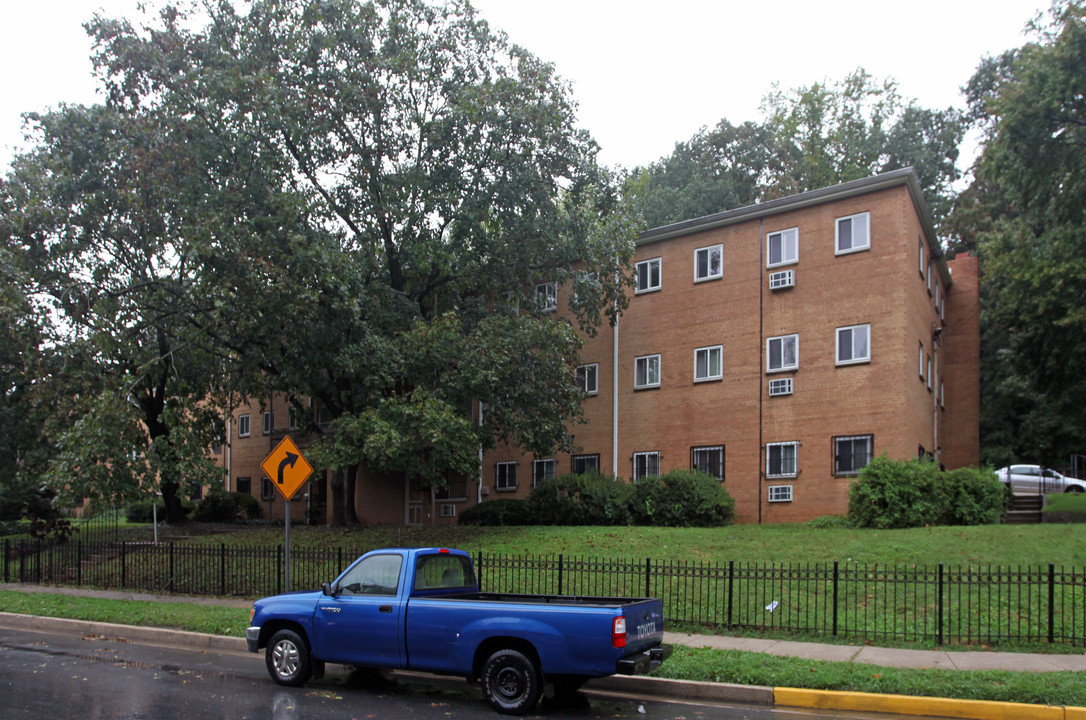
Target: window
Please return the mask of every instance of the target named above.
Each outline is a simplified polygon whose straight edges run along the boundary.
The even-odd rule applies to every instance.
[[[870,324],[837,328],[837,350],[836,365],[842,365],[869,362],[871,358],[870,353]]]
[[[721,481],[724,481],[724,446],[709,446],[707,447],[693,447],[691,453],[691,465],[693,470],[709,474]]]
[[[798,369],[798,333],[786,336],[772,337],[767,340],[767,372],[775,372]]]
[[[371,555],[360,561],[350,568],[336,584],[335,593],[345,595],[372,595],[393,596],[397,594],[401,568],[403,560],[402,556],[390,554],[383,555]]]
[[[264,476],[261,481],[261,501],[272,501],[274,494],[274,490],[271,479]]]
[[[536,285],[536,301],[537,309],[543,312],[550,312],[557,309],[557,283],[553,281]]]
[[[780,396],[793,394],[793,380],[790,376],[786,378],[769,379],[769,396]]]
[[[659,452],[654,451],[652,452],[643,452],[635,453],[633,457],[633,477],[634,481],[649,477],[656,477],[660,475],[659,458]]]
[[[243,414],[238,417],[238,433],[239,437],[249,437],[251,432],[250,421],[250,414]]]
[[[659,387],[661,383],[660,376],[660,354],[638,357],[635,361],[635,389]]]
[[[292,430],[296,430],[298,426],[296,410],[292,407],[289,411],[288,416],[288,429]]]
[[[576,380],[579,387],[588,395],[594,395],[598,393],[598,363],[594,363],[576,367]]]
[[[498,462],[496,466],[495,490],[499,491],[515,491],[517,488],[517,462]]]
[[[263,412],[263,434],[266,435],[271,434],[275,426],[275,416],[274,412]]]
[[[859,436],[834,437],[834,476],[857,475],[872,459],[873,447],[873,435],[863,435]]]
[[[919,376],[922,380],[925,376],[925,354],[923,345],[922,340],[919,344],[919,364],[918,368]]]
[[[937,280],[934,284],[934,305],[937,310],[940,302],[940,284]]]
[[[235,491],[240,494],[245,494],[247,495],[251,494],[251,477],[237,477],[235,484]]]
[[[767,250],[768,258],[767,267],[771,267],[798,262],[798,228],[789,229],[769,234],[767,241]]]
[[[722,244],[716,245],[696,250],[695,255],[695,282],[714,279],[722,277]]]
[[[929,258],[926,267],[926,272],[925,276],[927,289],[929,296],[932,292],[931,262]]]
[[[945,409],[945,386],[944,381],[940,378],[939,389],[939,403],[940,407]]]
[[[793,485],[774,485],[768,487],[768,502],[791,502],[793,499]]]
[[[930,355],[927,355],[926,360],[926,367],[927,371],[926,380],[927,389],[931,390],[933,381],[932,376],[932,359]]]
[[[918,258],[919,264],[918,268],[921,278],[923,278],[925,269],[925,263],[924,244],[922,239],[918,238]]]
[[[576,455],[572,456],[572,472],[575,474],[583,474],[589,472],[598,472],[600,467],[599,462],[600,454],[593,454],[591,455]]]
[[[440,513],[441,517],[456,517],[456,505],[449,503],[443,503],[440,507]]]
[[[798,442],[782,442],[778,443],[767,443],[766,448],[766,476],[770,478],[779,477],[795,477],[797,473],[797,456]]]
[[[869,212],[836,219],[836,247],[835,254],[844,254],[869,249],[870,245],[869,230]]]
[[[532,476],[532,486],[534,487],[540,482],[549,479],[553,479],[556,474],[556,460],[552,458],[538,459],[533,461]]]
[[[659,290],[661,286],[661,258],[656,258],[636,263],[636,275],[637,279],[636,292],[641,293]]]
[[[695,351],[694,366],[694,381],[698,382],[722,379],[722,345],[700,348]]]

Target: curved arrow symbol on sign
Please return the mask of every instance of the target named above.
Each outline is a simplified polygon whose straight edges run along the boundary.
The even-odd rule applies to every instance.
[[[286,456],[280,463],[278,467],[277,480],[278,485],[282,485],[284,481],[284,471],[287,466],[293,468],[299,457],[298,455],[290,452],[286,452]]]

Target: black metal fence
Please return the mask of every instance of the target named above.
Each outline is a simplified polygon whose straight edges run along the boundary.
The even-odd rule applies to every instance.
[[[782,564],[723,563],[547,556],[506,556],[478,553],[475,558],[481,588],[490,592],[585,596],[661,597],[669,623],[749,631],[832,636],[853,641],[880,641],[988,644],[1012,642],[1086,645],[1086,570],[1054,566],[1007,567],[870,565],[854,563]],[[254,597],[283,592],[285,554],[283,548],[211,546],[169,543],[86,543],[80,540],[64,544],[4,542],[3,580],[183,594]],[[295,588],[314,588],[336,576],[356,555],[355,551],[291,549],[291,580]]]

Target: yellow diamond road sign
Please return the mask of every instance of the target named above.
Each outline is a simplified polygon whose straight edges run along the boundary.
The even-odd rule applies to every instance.
[[[261,464],[262,469],[286,500],[290,500],[297,492],[313,472],[313,469],[303,456],[291,438],[287,435],[265,459]]]

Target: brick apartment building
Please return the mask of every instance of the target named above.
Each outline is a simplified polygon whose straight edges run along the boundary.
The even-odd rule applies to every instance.
[[[914,171],[906,169],[650,230],[638,239],[635,255],[637,288],[617,326],[586,341],[577,378],[585,385],[584,424],[574,428],[579,451],[537,459],[507,446],[485,454],[480,478],[452,484],[438,498],[391,478],[359,481],[358,516],[369,523],[453,523],[463,507],[498,497],[525,497],[540,478],[591,469],[631,481],[677,468],[699,468],[717,476],[734,499],[739,522],[794,522],[847,511],[848,486],[871,457],[884,453],[895,459],[929,455],[951,469],[979,462],[979,336],[977,259],[969,256],[944,258]],[[281,431],[265,414],[259,417],[266,434],[243,438],[239,412],[235,412],[231,489],[260,491],[259,463]],[[563,289],[542,284],[537,290],[562,312]],[[326,478],[317,478],[307,504],[324,503]]]

